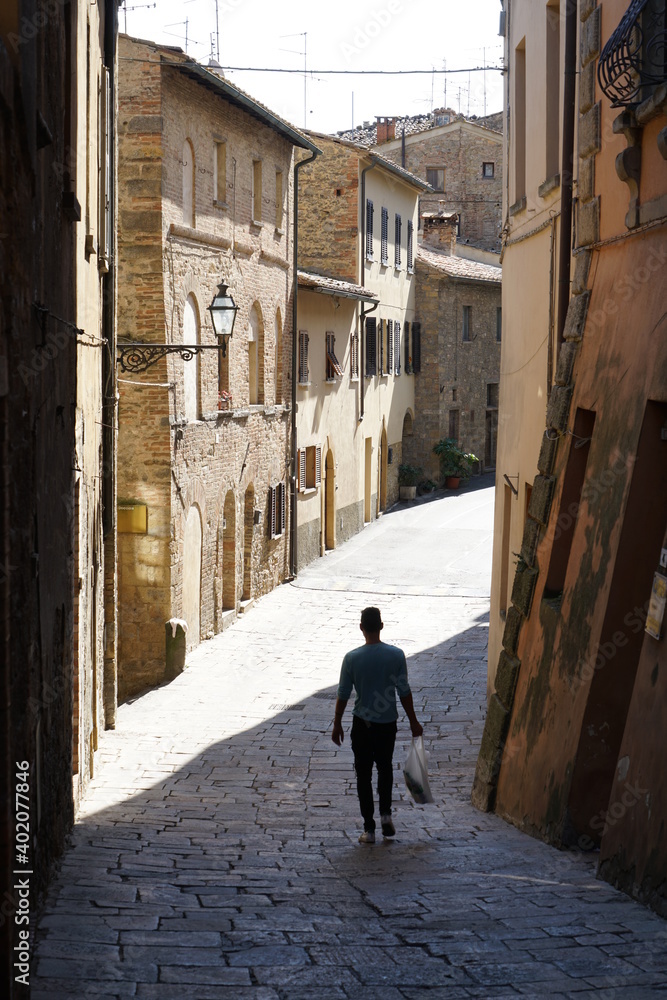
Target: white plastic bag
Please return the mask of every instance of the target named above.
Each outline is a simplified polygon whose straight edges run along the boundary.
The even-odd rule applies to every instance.
[[[412,738],[412,743],[403,767],[403,772],[406,785],[414,801],[419,804],[426,804],[434,801],[429,784],[427,769],[426,755],[423,742],[423,737]]]

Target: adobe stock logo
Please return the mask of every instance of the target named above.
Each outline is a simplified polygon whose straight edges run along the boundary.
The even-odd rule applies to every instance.
[[[363,24],[356,27],[352,36],[352,41],[345,41],[341,43],[340,49],[348,64],[357,56],[365,50],[379,37],[384,29],[388,27],[398,14],[403,13],[403,6],[401,0],[389,0],[385,5],[375,10],[369,19]]]

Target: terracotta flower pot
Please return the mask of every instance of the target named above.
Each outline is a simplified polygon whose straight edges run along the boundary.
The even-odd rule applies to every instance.
[[[460,484],[460,477],[450,476],[445,478],[445,485],[447,489],[457,489]]]
[[[414,500],[416,497],[416,486],[405,486],[401,485],[399,488],[399,496],[401,500]]]

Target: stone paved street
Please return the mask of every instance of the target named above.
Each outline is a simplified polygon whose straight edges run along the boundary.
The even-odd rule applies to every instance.
[[[392,1000],[527,997],[625,1000],[667,996],[667,924],[594,876],[595,856],[558,852],[471,806],[469,798],[485,707],[488,590],[493,494],[489,488],[392,511],[349,543],[255,605],[222,634],[198,647],[179,679],[119,709],[117,730],[103,734],[95,778],[39,925],[32,993],[34,999],[97,997],[283,1000],[353,998]],[[386,640],[405,647],[418,716],[424,723],[435,805],[412,805],[396,771],[395,840],[362,845],[346,714],[346,743],[338,750],[329,738],[336,684],[343,651],[360,642],[359,609],[377,601],[383,612]],[[402,715],[396,757],[399,766],[409,743],[409,730]]]

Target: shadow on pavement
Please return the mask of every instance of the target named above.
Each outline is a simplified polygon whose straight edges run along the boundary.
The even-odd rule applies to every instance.
[[[560,854],[470,806],[469,797],[485,710],[485,614],[469,629],[408,659],[417,713],[424,722],[434,806],[414,807],[396,773],[395,842],[358,845],[360,825],[349,741],[350,705],[346,714],[344,748],[336,748],[329,737],[336,687],[327,687],[294,704],[274,706],[270,716],[193,754],[178,730],[157,713],[153,723],[164,744],[155,752],[149,732],[127,733],[118,760],[108,759],[84,818],[77,825],[39,927],[33,1000],[98,997],[218,998],[384,997],[388,1000],[510,996],[515,982],[530,996],[563,996],[582,982],[575,936],[602,936],[606,925],[639,916],[639,934],[625,933],[625,956],[633,945],[646,957],[665,952],[657,937],[662,922],[607,885],[594,880],[590,859]],[[588,980],[616,979],[613,989],[636,985],[637,967],[601,949],[586,948]],[[410,740],[405,718],[401,716],[395,761],[400,765]],[[200,667],[199,687],[205,699],[209,668]],[[197,706],[182,700],[183,727]],[[648,970],[644,982],[660,983],[659,973]],[[178,679],[168,694],[178,703]],[[225,720],[224,689],[220,701],[221,725]],[[105,804],[105,793],[123,801]],[[565,934],[572,948],[559,947]]]

